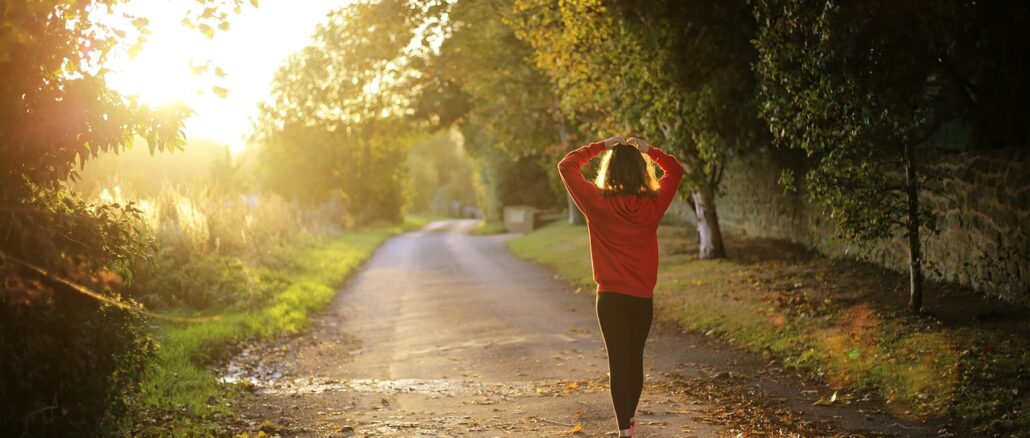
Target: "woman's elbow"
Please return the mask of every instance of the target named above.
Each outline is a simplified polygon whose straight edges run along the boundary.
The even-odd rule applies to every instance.
[[[557,164],[557,168],[560,174],[565,175],[575,171],[579,170],[573,161],[569,160],[562,160]]]

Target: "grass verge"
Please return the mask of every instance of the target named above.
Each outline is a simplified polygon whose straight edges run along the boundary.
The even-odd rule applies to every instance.
[[[655,303],[658,316],[673,319],[688,329],[721,337],[733,345],[773,357],[841,391],[843,404],[862,393],[878,394],[896,415],[915,418],[942,416],[980,435],[1030,436],[1030,355],[1030,339],[1025,311],[1008,312],[997,302],[992,308],[974,294],[951,285],[927,284],[927,315],[913,316],[904,312],[904,294],[907,277],[864,263],[826,258],[781,241],[727,238],[729,259],[697,260],[694,230],[666,225],[659,229],[662,258]],[[517,256],[546,265],[559,275],[585,288],[593,288],[586,228],[557,223],[508,242],[509,247]]]
[[[503,223],[498,222],[488,222],[484,220],[478,223],[474,228],[470,230],[470,234],[477,235],[489,235],[505,233],[508,232]]]
[[[326,306],[335,296],[338,288],[388,237],[426,225],[430,218],[406,218],[404,224],[359,231],[349,231],[336,236],[300,242],[284,251],[276,265],[258,267],[261,287],[274,289],[268,301],[246,309],[234,309],[215,314],[181,314],[177,316],[208,319],[184,324],[161,323],[153,326],[153,335],[160,345],[156,359],[149,368],[139,393],[134,399],[137,415],[133,434],[143,436],[208,436],[221,433],[221,427],[233,414],[229,401],[239,389],[219,382],[212,366],[224,358],[232,345],[247,338],[266,338],[297,333],[309,324],[309,314]]]

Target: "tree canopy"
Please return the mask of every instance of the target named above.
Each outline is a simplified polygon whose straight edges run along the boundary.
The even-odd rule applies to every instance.
[[[1030,52],[1026,39],[1017,36],[1028,23],[1030,8],[1007,3],[909,2],[798,2],[769,0],[756,3],[755,14],[762,26],[755,43],[761,54],[756,68],[761,78],[762,112],[777,145],[803,150],[814,164],[805,176],[805,189],[810,199],[826,207],[841,236],[853,241],[883,240],[901,232],[909,238],[912,279],[912,308],[918,312],[921,298],[922,269],[919,230],[935,231],[936,212],[919,201],[920,192],[932,189],[945,175],[924,165],[935,155],[948,148],[985,148],[1027,143],[1027,126],[1011,122],[1011,117],[1028,114],[1030,107],[1025,81],[1012,82],[1016,77],[1028,78],[1027,56]],[[783,180],[791,184],[794,178],[788,173]]]
[[[262,163],[268,174],[267,183],[271,188],[287,195],[315,203],[335,199],[344,202],[351,217],[359,223],[398,219],[404,202],[403,192],[404,152],[413,139],[414,131],[409,119],[411,90],[407,88],[411,56],[424,48],[415,39],[415,30],[420,26],[423,10],[405,1],[385,1],[374,4],[359,4],[335,10],[317,30],[310,45],[290,58],[280,69],[273,82],[273,101],[262,105],[255,139],[262,144]]]
[[[755,76],[750,68],[757,54],[750,43],[755,27],[749,8],[743,3],[716,4],[702,1],[617,2],[611,1],[556,2],[545,0],[518,0],[515,4],[517,15],[512,21],[518,35],[534,47],[534,63],[548,74],[560,97],[560,107],[565,116],[596,137],[611,133],[633,133],[673,153],[686,164],[688,171],[683,187],[698,214],[702,257],[718,257],[724,255],[714,202],[727,156],[741,153],[761,145],[766,131],[756,114]]]
[[[0,387],[4,390],[0,431],[25,431],[29,424],[39,424],[36,433],[61,436],[113,435],[119,412],[126,407],[122,393],[133,386],[143,371],[144,359],[154,351],[154,342],[142,334],[144,321],[131,304],[117,297],[124,280],[131,277],[132,261],[147,256],[150,242],[135,226],[140,211],[133,205],[88,202],[68,187],[68,181],[77,179],[77,167],[103,152],[117,152],[131,146],[137,137],[143,138],[153,152],[178,149],[184,142],[183,121],[190,111],[181,105],[152,109],[107,87],[105,62],[111,54],[131,52],[147,34],[147,19],[123,15],[109,23],[96,17],[117,12],[118,0],[51,0],[24,2],[4,2],[0,9],[0,68],[5,76],[0,88],[0,225],[0,307],[0,342],[4,349]],[[235,0],[204,6],[185,18],[197,26],[212,30],[243,2]],[[61,412],[60,421],[43,420],[40,412]]]

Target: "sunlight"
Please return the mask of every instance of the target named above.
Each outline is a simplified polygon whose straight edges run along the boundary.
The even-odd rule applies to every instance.
[[[194,102],[194,97],[210,86],[210,78],[196,75],[191,67],[199,61],[194,57],[202,54],[200,48],[204,46],[204,37],[197,31],[188,28],[180,22],[187,10],[182,3],[130,1],[114,14],[100,18],[106,21],[119,21],[121,12],[144,18],[149,21],[149,34],[141,51],[135,57],[127,52],[117,53],[108,64],[109,69],[108,82],[111,87],[125,94],[137,96],[146,105],[158,107],[181,101],[189,104]]]
[[[125,21],[120,14],[125,13],[148,20],[150,33],[136,56],[130,56],[128,46],[113,55],[106,66],[110,71],[107,77],[110,86],[121,93],[137,96],[142,103],[154,108],[182,101],[195,112],[186,122],[187,140],[210,139],[221,145],[227,145],[233,153],[240,153],[246,146],[246,139],[259,103],[269,98],[270,81],[283,59],[309,42],[317,24],[323,21],[329,11],[344,5],[349,1],[296,2],[285,0],[262,0],[258,8],[246,7],[228,19],[229,28],[215,33],[212,38],[183,24],[183,19],[194,2],[178,2],[143,0],[131,0],[98,19],[110,22]]]
[[[192,73],[186,61],[173,54],[188,53],[178,40],[170,39],[165,41],[155,42],[148,51],[140,56],[132,63],[131,68],[124,70],[122,74],[114,76],[110,82],[113,87],[126,94],[138,96],[143,103],[149,106],[158,107],[181,101],[189,103],[194,96],[202,92],[203,80]]]

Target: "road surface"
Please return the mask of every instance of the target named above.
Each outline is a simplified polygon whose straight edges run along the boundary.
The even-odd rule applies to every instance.
[[[615,436],[615,425],[608,392],[605,352],[593,309],[593,291],[576,293],[547,270],[511,256],[502,242],[511,236],[472,236],[467,233],[474,221],[445,221],[387,241],[349,282],[328,310],[303,335],[247,347],[227,368],[227,379],[255,381],[254,392],[245,397],[238,409],[246,413],[238,428],[253,431],[266,421],[265,428],[284,436],[460,436],[467,437],[526,436]],[[653,328],[645,356],[646,383],[638,415],[639,437],[670,437],[746,436],[752,433],[855,436],[866,433],[910,436],[931,433],[930,427],[898,420],[888,415],[874,402],[843,407],[814,407],[810,404],[824,391],[782,371],[766,370],[767,360],[722,346],[664,323]]]

